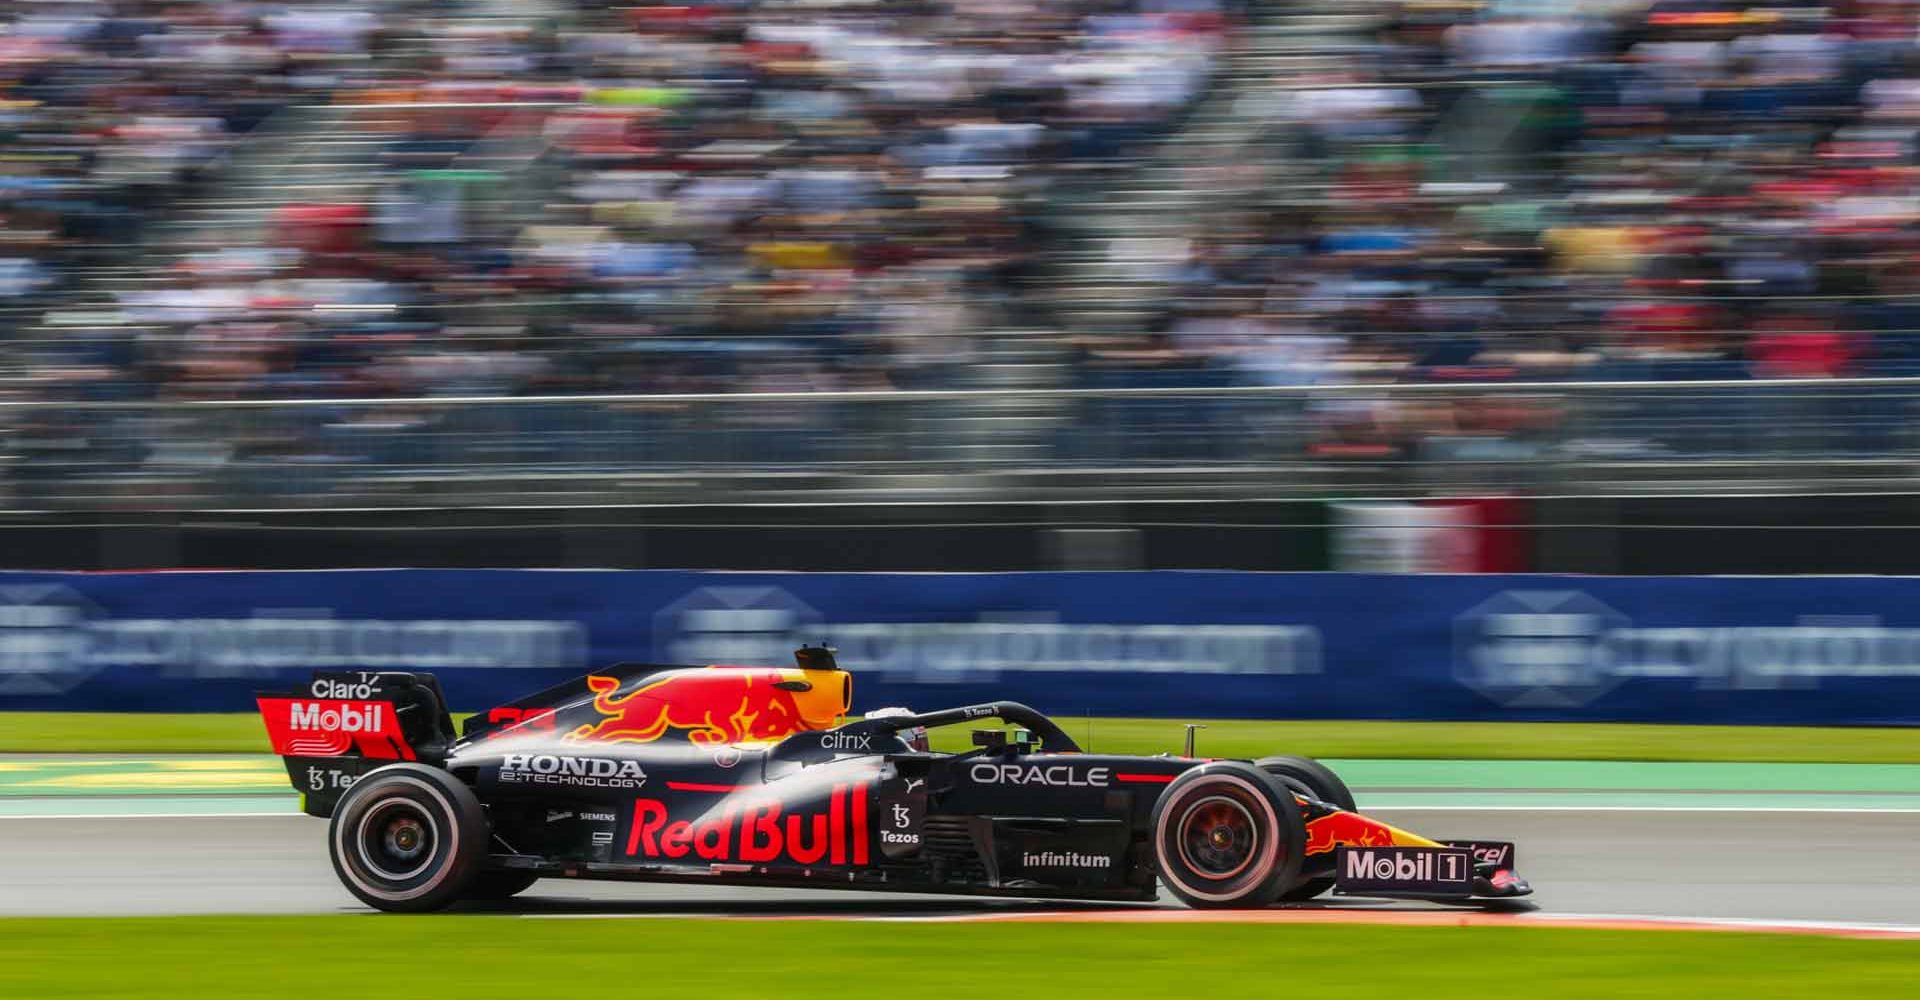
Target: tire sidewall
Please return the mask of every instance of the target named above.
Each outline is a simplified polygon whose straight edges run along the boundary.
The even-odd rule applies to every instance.
[[[1350,812],[1357,812],[1357,805],[1351,791],[1335,772],[1319,761],[1303,756],[1280,755],[1261,758],[1255,762],[1256,766],[1284,783],[1326,803]],[[1281,894],[1281,900],[1287,902],[1305,902],[1321,896],[1334,887],[1335,879],[1330,876],[1300,878]]]
[[[352,894],[369,905],[382,910],[413,912],[440,909],[461,897],[473,883],[484,861],[489,835],[485,814],[472,790],[445,772],[411,763],[380,768],[361,777],[342,798],[333,815],[328,834],[329,853],[337,876]],[[421,821],[433,838],[425,863],[416,871],[398,880],[374,869],[363,848],[369,825],[387,808],[403,808]]]
[[[1156,867],[1163,885],[1189,906],[1206,908],[1227,907],[1261,907],[1271,904],[1283,890],[1298,881],[1305,837],[1302,818],[1290,792],[1275,779],[1253,766],[1237,762],[1219,762],[1186,771],[1166,787],[1155,806],[1149,829]],[[1224,880],[1209,879],[1191,871],[1179,855],[1179,825],[1189,808],[1200,801],[1216,795],[1229,797],[1250,812],[1258,839],[1247,869]]]

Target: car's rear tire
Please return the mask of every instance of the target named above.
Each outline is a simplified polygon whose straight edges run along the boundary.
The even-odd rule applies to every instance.
[[[1185,771],[1166,787],[1155,806],[1150,826],[1155,862],[1162,884],[1186,905],[1197,908],[1265,907],[1298,881],[1305,838],[1302,815],[1291,793],[1280,781],[1252,765],[1231,761],[1210,763]]]
[[[480,872],[466,892],[463,898],[474,900],[497,901],[509,899],[531,887],[540,877],[538,873],[513,870],[490,870]]]
[[[329,851],[336,874],[352,894],[371,907],[392,912],[421,912],[442,909],[466,895],[473,886],[487,854],[490,829],[485,813],[473,791],[446,771],[411,763],[384,766],[360,777],[342,797],[333,814],[329,832]]]
[[[1349,812],[1357,811],[1354,795],[1337,774],[1320,762],[1308,757],[1280,755],[1261,758],[1254,763],[1261,769],[1281,779],[1284,783],[1320,800]],[[1335,880],[1329,876],[1302,878],[1280,895],[1283,902],[1304,902],[1321,896],[1333,887]]]

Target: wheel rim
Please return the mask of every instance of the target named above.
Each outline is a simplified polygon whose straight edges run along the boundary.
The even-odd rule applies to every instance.
[[[1231,879],[1246,869],[1258,852],[1260,844],[1258,828],[1249,810],[1236,799],[1222,795],[1212,795],[1197,800],[1185,809],[1176,828],[1181,859],[1188,870],[1197,876],[1215,881]]]
[[[413,878],[427,869],[432,862],[439,839],[436,825],[431,815],[406,799],[392,798],[375,803],[361,816],[355,839],[359,858],[372,875],[388,881],[399,882]]]

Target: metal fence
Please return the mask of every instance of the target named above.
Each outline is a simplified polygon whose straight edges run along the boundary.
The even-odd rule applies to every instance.
[[[903,499],[973,500],[1408,494],[1508,490],[1614,492],[1773,488],[1898,491],[1920,488],[1919,377],[1828,380],[1317,385],[1313,386],[440,398],[87,404],[0,402],[6,432],[5,481],[10,509],[209,509]]]

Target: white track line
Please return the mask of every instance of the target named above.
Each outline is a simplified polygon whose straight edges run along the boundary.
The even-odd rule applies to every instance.
[[[1728,929],[1762,932],[1799,931],[1843,935],[1891,935],[1920,937],[1920,925],[1786,919],[1532,912],[1496,915],[1515,924],[1622,924],[1639,923],[1671,926],[1681,930]],[[655,919],[738,919],[770,921],[813,920],[894,923],[975,923],[1024,922],[1053,917],[1068,923],[1082,916],[1108,911],[1071,910],[1057,911],[1012,909],[1005,912],[906,914],[821,914],[817,916],[730,914],[708,912],[520,913],[522,919],[550,920]],[[1150,909],[1167,917],[1166,924],[1180,924],[1179,913],[1194,912],[1167,906],[1138,906],[1125,909]],[[1356,921],[1364,925],[1396,926],[1395,913],[1426,912],[1381,910],[1377,921]],[[1286,923],[1312,924],[1310,917]],[[1297,910],[1292,913],[1311,914],[1312,910]],[[1349,913],[1354,911],[1337,910],[1328,912]],[[1422,923],[1416,926],[1440,926]]]
[[[1562,913],[1556,912],[1534,912],[1515,915],[1528,921],[1622,921],[1693,925],[1706,925],[1767,930],[1783,929],[1839,932],[1920,935],[1920,925],[1789,919],[1722,917],[1689,917],[1666,915]]]

